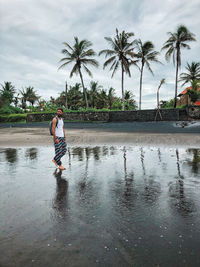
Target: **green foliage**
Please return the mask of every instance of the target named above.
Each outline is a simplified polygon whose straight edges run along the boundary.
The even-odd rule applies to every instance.
[[[9,115],[0,115],[0,122],[21,122],[26,120],[26,118],[27,114],[11,114]]]
[[[176,108],[181,109],[185,109],[187,106],[187,104],[183,104],[181,105],[176,107]]]
[[[181,73],[180,76],[180,80],[178,81],[183,81],[183,82],[182,86],[189,82],[191,82],[191,83],[196,80],[200,80],[200,62],[192,62],[190,65],[188,62],[186,68],[187,72],[185,73]]]
[[[200,92],[199,92],[195,90],[191,89],[192,90],[188,90],[186,94],[189,95],[190,98],[192,102],[196,102],[200,97]]]
[[[122,108],[122,104],[120,100],[121,99],[117,99],[116,101],[112,103],[112,109],[115,110],[121,110]]]
[[[15,88],[11,83],[12,82],[4,82],[4,85],[1,84],[0,95],[1,102],[5,103],[6,102],[8,103],[6,104],[10,104],[12,103],[14,98]]]
[[[174,98],[168,101],[161,100],[160,103],[160,108],[165,109],[170,109],[174,108],[174,102],[175,102]]]
[[[191,85],[192,89],[189,89],[186,94],[189,95],[190,98],[193,103],[195,103],[199,98],[200,100],[200,92],[197,90],[200,86],[200,81],[195,79],[195,80],[191,82]]]
[[[5,105],[1,107],[0,110],[0,114],[13,114],[24,113],[24,112],[21,108],[17,107],[14,107],[9,105]]]

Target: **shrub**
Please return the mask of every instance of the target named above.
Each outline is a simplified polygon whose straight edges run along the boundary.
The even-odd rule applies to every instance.
[[[26,120],[26,118],[27,114],[11,114],[9,115],[0,115],[0,122],[21,122]]]
[[[0,108],[0,114],[13,114],[24,113],[24,112],[21,108],[15,107],[8,105],[4,105],[4,106]]]

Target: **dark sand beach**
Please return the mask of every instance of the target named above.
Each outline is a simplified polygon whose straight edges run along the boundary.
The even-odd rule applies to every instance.
[[[190,124],[172,122],[163,123],[83,123],[77,124],[69,123],[65,125],[67,136],[68,149],[66,154],[63,158],[63,164],[68,170],[61,172],[57,171],[51,161],[54,155],[54,148],[48,130],[48,124],[42,123],[27,125],[0,125],[0,165],[1,169],[0,184],[0,230],[0,266],[5,267],[38,266],[36,267],[53,266],[59,267],[68,266],[147,266],[190,266],[195,267],[200,265],[199,249],[200,239],[199,223],[200,217],[199,192],[200,188],[200,128],[198,122]]]
[[[129,122],[121,123],[65,123],[65,126],[67,138],[67,143],[75,145],[87,144],[91,145],[100,144],[130,144],[139,145],[143,144],[148,145],[162,145],[200,147],[200,124],[198,121],[194,122],[141,122],[127,123]],[[0,124],[0,147],[41,146],[52,146],[52,138],[49,134],[48,123],[31,123],[27,124]]]

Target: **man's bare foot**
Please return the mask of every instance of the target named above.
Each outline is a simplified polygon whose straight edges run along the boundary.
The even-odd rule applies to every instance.
[[[59,168],[61,170],[66,170],[66,168],[64,166],[60,165]]]
[[[58,166],[58,165],[54,159],[52,161],[56,166],[57,168]]]

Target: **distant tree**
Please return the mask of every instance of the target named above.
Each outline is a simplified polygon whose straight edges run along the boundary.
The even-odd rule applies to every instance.
[[[139,110],[141,110],[141,104],[142,88],[143,70],[145,65],[152,74],[153,74],[153,72],[150,66],[151,61],[152,62],[161,63],[157,58],[157,57],[159,54],[160,53],[156,51],[155,52],[153,43],[149,41],[147,41],[143,43],[141,43],[143,42],[139,39],[135,41],[137,51],[135,56],[139,59],[141,63],[141,67],[139,67],[140,73],[140,83],[139,102]]]
[[[199,98],[200,100],[200,92],[196,89],[200,88],[200,82],[199,80],[195,80],[191,82],[191,85],[192,89],[187,90],[187,93],[185,94],[189,95],[190,98],[193,103],[195,103]]]
[[[27,101],[31,103],[32,107],[33,106],[35,102],[39,100],[40,96],[36,95],[36,92],[33,87],[29,86],[30,87],[22,88],[22,90],[19,90],[19,91],[21,95],[21,100],[22,104],[21,105],[23,109],[26,109],[26,103]]]
[[[73,110],[77,110],[82,107],[83,103],[83,94],[80,89],[81,88],[81,84],[80,83],[76,83],[74,86],[70,86],[70,89],[68,91],[68,107]]]
[[[172,99],[168,100],[170,101],[162,100],[158,103],[160,103],[160,108],[163,109],[169,109],[174,107],[174,100],[175,102],[174,98]]]
[[[186,49],[190,49],[190,46],[186,43],[188,42],[195,41],[197,40],[193,37],[196,36],[188,30],[184,25],[179,25],[175,33],[169,32],[168,31],[169,38],[164,44],[164,45],[162,48],[162,50],[167,50],[166,54],[165,55],[166,60],[169,61],[172,55],[174,65],[176,65],[176,69],[175,88],[175,95],[174,108],[176,108],[177,100],[177,96],[178,76],[178,70],[181,65],[181,49],[188,48]]]
[[[92,44],[91,42],[87,40],[83,40],[79,41],[78,37],[74,37],[75,42],[72,48],[69,44],[70,43],[64,42],[64,44],[66,48],[62,50],[62,52],[66,57],[62,58],[59,62],[65,62],[58,68],[60,69],[66,66],[71,63],[75,63],[72,69],[70,74],[70,78],[75,74],[79,74],[80,76],[81,82],[83,89],[85,99],[86,107],[87,109],[88,107],[87,95],[86,90],[84,85],[83,78],[81,68],[83,68],[88,74],[88,75],[92,77],[92,72],[88,69],[87,65],[91,65],[95,67],[98,67],[98,63],[95,59],[90,57],[92,57],[96,55],[96,54],[93,49],[91,49]]]
[[[39,100],[40,96],[37,95],[36,92],[33,87],[27,87],[26,89],[27,97],[27,101],[31,103],[32,107],[33,106],[35,102]]]
[[[102,89],[98,95],[97,108],[101,109],[103,108],[107,108],[108,106],[108,97],[105,89]]]
[[[28,99],[28,95],[27,90],[26,91],[23,87],[21,91],[20,89],[19,91],[21,95],[21,106],[25,111],[26,109],[26,103]]]
[[[160,83],[157,90],[157,107],[159,110],[160,106],[159,95],[159,91],[161,87],[165,82],[165,81],[164,77],[160,82]]]
[[[115,93],[115,89],[111,87],[110,86],[108,93],[108,101],[109,109],[112,109],[112,106],[115,100],[116,100]]]
[[[12,82],[4,82],[4,84],[1,84],[0,95],[3,100],[4,98],[4,102],[7,101],[9,105],[10,104],[13,102],[14,98],[15,91],[16,91],[14,86],[10,83]]]
[[[179,81],[183,81],[182,87],[183,86],[187,83],[190,82],[190,83],[194,81],[195,80],[200,80],[200,62],[192,62],[191,64],[187,63],[186,70],[189,72],[184,72],[180,74],[180,78]]]
[[[106,67],[111,64],[110,71],[112,71],[112,77],[111,75],[112,78],[119,67],[121,68],[121,79],[122,101],[122,110],[124,110],[124,73],[128,74],[130,78],[131,75],[130,70],[130,65],[136,63],[133,60],[134,55],[133,51],[134,47],[133,48],[134,41],[130,41],[130,38],[134,36],[134,32],[125,33],[127,32],[123,31],[119,34],[118,29],[116,29],[116,35],[113,39],[110,37],[105,37],[105,39],[109,44],[111,47],[111,49],[105,49],[101,51],[100,51],[99,55],[105,54],[105,58],[109,57],[105,62],[103,66],[104,69]]]
[[[134,97],[131,91],[126,90],[125,93],[125,109],[128,110],[136,110],[137,107],[136,102],[134,99]]]
[[[96,106],[96,104],[98,100],[98,96],[100,91],[102,88],[102,86],[98,85],[98,82],[92,81],[91,81],[90,85],[90,89],[88,93],[89,95],[90,100],[91,98],[91,105],[94,109]]]

